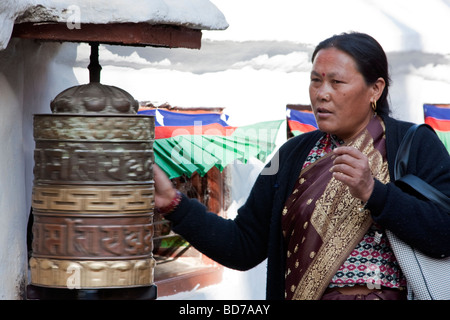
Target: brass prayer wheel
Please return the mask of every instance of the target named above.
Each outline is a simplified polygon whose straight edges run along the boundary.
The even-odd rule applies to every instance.
[[[32,205],[34,220],[33,229],[32,255],[30,260],[31,284],[35,286],[72,289],[129,288],[153,285],[153,272],[155,264],[153,257],[153,231],[154,186],[152,166],[154,162],[153,146],[154,134],[154,117],[136,114],[137,102],[123,90],[94,82],[87,85],[70,88],[58,95],[51,105],[53,114],[34,115],[35,160]]]

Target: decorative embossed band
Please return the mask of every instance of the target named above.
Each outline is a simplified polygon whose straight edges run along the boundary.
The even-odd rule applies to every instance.
[[[36,141],[44,140],[103,141],[148,141],[154,139],[154,118],[142,115],[116,115],[101,116],[69,114],[55,114],[51,115],[45,114],[34,116],[34,136]]]
[[[154,280],[153,269],[154,271],[155,262],[153,258],[137,260],[115,261],[86,261],[64,260],[33,258],[30,259],[31,282],[35,285],[74,289],[79,289],[125,287],[147,286],[152,284]]]
[[[153,182],[152,165],[154,161],[154,156],[151,142],[131,143],[106,143],[90,142],[82,143],[57,141],[51,142],[36,142],[34,155],[35,161],[34,172],[35,184],[91,184],[99,185],[103,184],[107,185],[116,184],[144,184]]]
[[[131,185],[121,186],[77,186],[63,185],[59,186],[49,185],[33,186],[32,205],[34,210],[50,212],[55,212],[104,213],[115,213],[119,212],[124,213],[145,213],[152,212],[154,207],[154,188],[153,184],[135,186]]]
[[[107,259],[129,259],[148,258],[152,256],[153,244],[152,240],[153,234],[153,214],[97,215],[69,214],[65,213],[55,214],[47,214],[42,212],[34,211],[33,238],[33,257],[45,258],[86,260]]]

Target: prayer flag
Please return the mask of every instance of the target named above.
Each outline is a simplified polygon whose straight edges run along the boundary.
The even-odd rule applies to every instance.
[[[449,151],[450,153],[450,105],[443,105],[423,104],[424,111],[425,123],[430,125],[434,129],[441,140]]]
[[[311,131],[317,130],[317,124],[313,112],[309,110],[298,110],[287,107],[286,110],[287,123],[291,132],[294,136]]]

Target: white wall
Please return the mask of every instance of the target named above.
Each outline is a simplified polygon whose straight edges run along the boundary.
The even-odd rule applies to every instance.
[[[28,217],[30,211],[31,199],[34,140],[32,134],[32,118],[34,113],[50,113],[50,102],[56,94],[76,82],[71,66],[75,57],[75,50],[60,50],[64,45],[50,43],[40,44],[35,42],[13,39],[5,50],[0,51],[0,139],[1,143],[0,162],[0,293],[0,299],[17,299],[24,293],[27,282],[27,264],[26,233]]]
[[[27,215],[26,205],[24,201],[25,193],[24,157],[22,150],[22,113],[23,107],[22,102],[23,80],[20,76],[16,78],[15,72],[21,74],[22,66],[11,57],[12,52],[6,55],[1,55],[2,67],[7,63],[11,68],[0,73],[0,110],[1,114],[0,121],[0,135],[2,143],[2,151],[0,155],[0,239],[0,275],[1,279],[0,298],[15,298],[19,288],[24,285],[24,238],[24,227]]]

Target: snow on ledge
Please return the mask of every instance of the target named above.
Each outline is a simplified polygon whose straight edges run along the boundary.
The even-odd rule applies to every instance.
[[[132,2],[120,0],[2,0],[0,7],[0,50],[5,49],[10,39],[14,23],[29,22],[52,22],[67,23],[68,28],[74,28],[81,27],[83,23],[91,23],[100,24],[133,22],[134,23],[167,24],[184,26],[195,29],[212,30],[223,30],[227,28],[228,24],[222,12],[208,0],[133,0]]]

